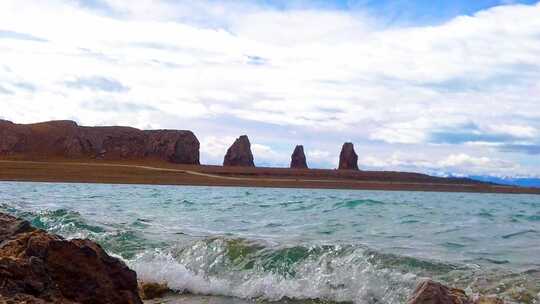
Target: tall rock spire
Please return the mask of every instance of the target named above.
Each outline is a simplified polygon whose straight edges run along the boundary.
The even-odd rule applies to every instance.
[[[304,150],[302,145],[297,145],[295,148],[291,158],[290,168],[304,169],[308,168],[305,155]]]
[[[251,167],[255,167],[253,159],[253,155],[251,151],[251,145],[247,135],[243,135],[238,138],[235,141],[232,145],[227,151],[226,156],[225,154],[223,165],[226,166],[236,166]]]
[[[359,170],[358,165],[358,155],[355,153],[353,144],[349,142],[343,144],[342,149],[340,154],[339,169],[342,170]]]

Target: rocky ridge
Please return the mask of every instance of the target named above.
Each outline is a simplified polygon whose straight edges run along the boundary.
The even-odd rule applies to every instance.
[[[13,156],[24,155],[34,159],[61,157],[66,158],[92,158],[112,160],[151,158],[182,164],[199,164],[199,141],[191,131],[167,130],[141,130],[129,127],[83,127],[72,121],[53,121],[34,124],[17,124],[0,119],[0,155]]]

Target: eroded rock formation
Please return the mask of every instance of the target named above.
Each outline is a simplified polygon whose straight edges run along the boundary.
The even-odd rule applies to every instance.
[[[298,144],[295,148],[293,153],[291,157],[291,161],[290,168],[304,169],[308,168],[305,155],[303,146]]]
[[[0,213],[0,303],[80,303],[101,303],[138,304],[142,302],[138,294],[136,273],[128,268],[123,262],[110,256],[98,245],[92,241],[79,239],[66,240],[59,236],[49,234],[42,230],[35,229],[27,222],[5,214]]]
[[[99,158],[112,160],[149,158],[184,164],[199,164],[199,142],[191,131],[168,130],[143,130],[127,127],[88,127],[78,126],[74,121],[55,121],[33,124],[15,124],[8,121],[0,121],[0,155],[6,155],[15,156],[19,155],[31,158]]]
[[[344,143],[340,154],[339,167],[340,170],[359,170],[358,165],[358,156],[354,150],[354,145],[351,143]]]
[[[249,139],[245,134],[236,139],[232,146],[228,149],[224,159],[223,166],[235,166],[254,167],[253,155],[251,151],[251,145]]]

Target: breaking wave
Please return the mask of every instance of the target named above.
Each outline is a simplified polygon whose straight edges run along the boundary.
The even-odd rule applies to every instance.
[[[295,246],[291,247],[271,246],[257,242],[243,239],[210,238],[196,241],[188,245],[177,245],[167,250],[155,250],[144,252],[128,262],[142,280],[167,283],[174,291],[198,294],[230,296],[251,299],[277,301],[285,298],[300,300],[316,299],[333,302],[377,303],[403,303],[411,292],[418,277],[414,274],[403,269],[388,267],[384,264],[396,262],[392,258],[380,255],[368,249],[354,246]],[[434,268],[448,266],[432,264]],[[407,266],[415,269],[414,263]]]

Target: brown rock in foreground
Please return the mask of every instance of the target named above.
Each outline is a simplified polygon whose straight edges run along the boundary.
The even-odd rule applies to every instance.
[[[53,158],[57,157],[78,158],[97,158],[111,160],[136,159],[150,158],[163,160],[175,163],[188,164],[199,164],[199,142],[191,131],[168,130],[141,130],[129,127],[83,127],[72,121],[53,121],[34,124],[16,124],[0,119],[0,155],[9,156],[23,155],[32,158]]]
[[[411,298],[409,299],[408,304],[465,304],[469,303],[469,299],[463,290],[457,289],[449,288],[439,283],[430,280],[426,280],[418,284]]]
[[[469,297],[463,290],[455,288],[450,288],[440,283],[429,280],[424,281],[419,283],[415,289],[412,296],[408,300],[407,304],[504,304],[503,300],[498,298],[481,296]]]
[[[355,152],[354,149],[354,145],[351,143],[344,143],[340,154],[339,167],[340,170],[359,170],[358,165],[358,156]]]
[[[31,227],[28,222],[0,213],[0,301],[4,302],[23,303],[108,303],[129,304],[142,303],[138,294],[136,273],[128,268],[123,262],[110,256],[98,245],[92,241],[78,239],[68,240]]]
[[[164,297],[163,296],[171,291],[166,283],[144,282],[140,282],[139,285],[139,294],[143,300],[147,300]]]
[[[297,145],[295,148],[293,153],[291,157],[291,161],[290,168],[304,169],[308,168],[305,155],[304,150],[302,145]]]
[[[236,166],[251,167],[255,167],[253,157],[251,150],[251,145],[249,139],[245,134],[236,139],[232,146],[228,149],[224,159],[223,166]]]

